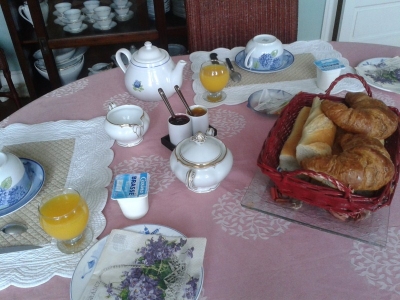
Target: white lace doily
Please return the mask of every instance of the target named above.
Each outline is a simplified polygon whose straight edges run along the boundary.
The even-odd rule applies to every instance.
[[[249,85],[225,88],[224,90],[228,96],[223,102],[217,103],[211,103],[206,101],[201,97],[205,90],[199,79],[199,72],[201,64],[205,61],[209,60],[209,54],[213,52],[217,53],[219,59],[224,61],[226,58],[230,58],[234,63],[236,54],[245,48],[243,47],[236,47],[232,49],[219,48],[210,52],[200,51],[191,53],[189,58],[192,63],[190,68],[193,72],[193,87],[195,94],[194,102],[199,105],[203,105],[209,108],[219,106],[224,104],[229,105],[234,105],[246,102],[251,94],[259,90],[266,88],[283,90],[294,95],[301,91],[312,93],[321,93],[325,92],[317,87],[315,78],[295,81],[287,81]],[[312,53],[316,60],[328,58],[338,58],[346,67],[341,73],[355,73],[353,68],[349,66],[348,60],[342,57],[341,53],[333,49],[332,45],[327,42],[320,40],[314,41],[301,41],[284,45],[284,48],[292,53],[293,55],[305,53]],[[349,91],[356,92],[365,90],[361,82],[355,79],[347,78],[342,80],[336,85],[331,94],[336,94],[344,90]],[[236,71],[243,72],[240,68],[236,67]]]
[[[67,120],[30,125],[20,124],[12,124],[4,128],[0,128],[0,149],[4,146],[33,142],[75,138],[75,148],[72,158],[68,176],[66,182],[66,186],[75,188],[86,198],[90,211],[90,217],[89,226],[93,229],[94,239],[90,246],[97,242],[97,238],[105,228],[106,220],[102,213],[108,197],[107,187],[111,181],[112,173],[108,166],[112,162],[114,154],[111,148],[114,142],[106,133],[103,128],[104,117],[100,117],[85,121],[71,121]],[[35,250],[9,253],[0,255],[1,263],[0,290],[12,285],[25,288],[39,285],[47,281],[56,275],[70,278],[78,263],[85,251],[75,254],[64,254],[58,250],[55,241]]]

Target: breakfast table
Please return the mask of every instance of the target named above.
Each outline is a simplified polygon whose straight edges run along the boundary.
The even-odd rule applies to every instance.
[[[236,89],[232,84],[225,89],[238,91],[227,97],[227,102],[209,106],[210,125],[217,129],[217,136],[232,153],[234,160],[232,169],[216,190],[208,193],[193,193],[170,170],[171,151],[161,143],[161,138],[168,134],[167,123],[169,113],[163,101],[147,102],[136,99],[127,92],[124,82],[124,74],[118,67],[76,81],[55,90],[37,99],[0,122],[0,134],[6,135],[12,132],[14,144],[30,144],[24,148],[15,148],[0,138],[0,145],[19,151],[26,157],[35,152],[35,159],[43,163],[47,179],[54,186],[65,183],[73,184],[95,200],[89,206],[93,213],[90,225],[99,241],[115,229],[122,229],[131,225],[153,224],[174,229],[188,237],[203,237],[207,240],[203,264],[203,283],[197,299],[400,299],[400,189],[395,192],[388,217],[386,246],[382,247],[314,228],[244,207],[241,202],[258,170],[257,159],[266,138],[277,117],[260,114],[247,107],[247,99],[263,82],[252,82],[253,90],[245,84]],[[0,299],[75,299],[76,290],[71,291],[71,277],[81,277],[74,271],[85,252],[69,255],[58,253],[54,243],[41,236],[43,249],[1,254]],[[121,147],[104,133],[103,122],[111,103],[118,105],[133,104],[142,107],[150,116],[150,125],[142,143],[133,147]],[[370,58],[400,56],[400,47],[358,43],[311,41],[294,43],[288,46],[299,58],[299,63],[308,61],[299,49],[310,49],[310,53],[333,53],[347,64],[347,71]],[[134,220],[125,218],[117,201],[111,200],[110,195],[114,179],[117,174],[146,172],[150,173],[149,211],[142,219]],[[183,58],[187,63],[183,71],[182,92],[189,104],[202,104],[200,87],[196,85],[196,54],[172,57],[175,62]],[[311,63],[307,71],[298,64],[299,77],[310,71],[310,76],[298,80],[281,78],[269,83],[271,88],[279,88],[294,94],[298,92],[324,93],[315,85],[315,66]],[[400,94],[371,87],[374,97],[400,109]],[[174,94],[169,99],[174,112],[184,112],[185,108],[178,95]],[[348,86],[355,91],[363,91],[363,86],[350,80]],[[39,154],[49,147],[55,149],[51,158]],[[216,49],[221,57],[231,49]],[[72,157],[60,157],[68,147]],[[56,169],[62,163],[67,170]],[[338,94],[343,95],[346,91],[338,89]],[[50,187],[45,185],[40,194]],[[247,72],[235,66],[236,71]],[[61,139],[66,143],[56,144]],[[200,57],[209,53],[198,53]],[[43,143],[37,145],[37,138]]]

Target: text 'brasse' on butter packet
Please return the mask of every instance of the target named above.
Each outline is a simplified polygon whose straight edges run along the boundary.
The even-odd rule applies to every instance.
[[[114,200],[129,198],[137,198],[149,195],[148,194],[149,188],[150,173],[136,173],[134,174],[120,174],[115,177],[114,183],[112,191],[111,198]]]

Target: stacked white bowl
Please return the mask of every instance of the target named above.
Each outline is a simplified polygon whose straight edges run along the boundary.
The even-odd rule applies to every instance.
[[[110,5],[114,10],[117,15],[116,18],[119,21],[125,21],[130,19],[133,15],[133,11],[130,10],[131,5],[132,7],[132,2],[130,2],[127,0],[113,0],[113,3]]]
[[[77,49],[73,48],[53,49],[53,53],[58,71],[61,81],[62,85],[65,85],[74,81],[77,79],[83,67],[84,61],[84,54],[88,47],[82,47]],[[36,69],[44,78],[49,79],[48,73],[42,55],[41,50],[37,50],[33,55],[35,59],[34,65]]]
[[[155,20],[155,17],[154,4],[153,0],[147,0],[148,15],[150,19]],[[170,0],[164,0],[164,9],[165,13],[169,12],[170,10]]]

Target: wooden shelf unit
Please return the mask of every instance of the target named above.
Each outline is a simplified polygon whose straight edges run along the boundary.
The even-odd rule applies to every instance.
[[[186,20],[182,18],[175,16],[170,12],[164,13],[164,0],[154,0],[155,21],[148,18],[147,5],[147,0],[130,0],[133,4],[130,9],[134,12],[133,18],[124,22],[114,21],[118,24],[112,29],[105,31],[95,29],[91,23],[85,23],[89,27],[82,32],[72,34],[63,30],[63,26],[54,23],[56,17],[53,13],[55,10],[54,5],[60,2],[70,2],[73,8],[84,8],[83,1],[71,0],[72,1],[48,0],[49,14],[46,27],[42,15],[39,0],[4,0],[0,0],[1,7],[5,18],[25,82],[31,99],[35,99],[52,90],[62,86],[53,54],[51,49],[88,46],[94,47],[96,51],[88,51],[85,55],[85,64],[79,78],[84,77],[88,67],[104,58],[110,60],[111,55],[120,48],[134,44],[138,47],[142,46],[145,41],[150,41],[157,46],[168,50],[168,43],[177,41],[186,45],[187,41]],[[35,70],[33,54],[37,49],[41,49],[48,74],[49,74],[49,81],[44,78]],[[25,20],[19,15],[18,8],[24,1],[28,4],[34,26]],[[100,5],[110,5],[113,0],[100,0]]]

